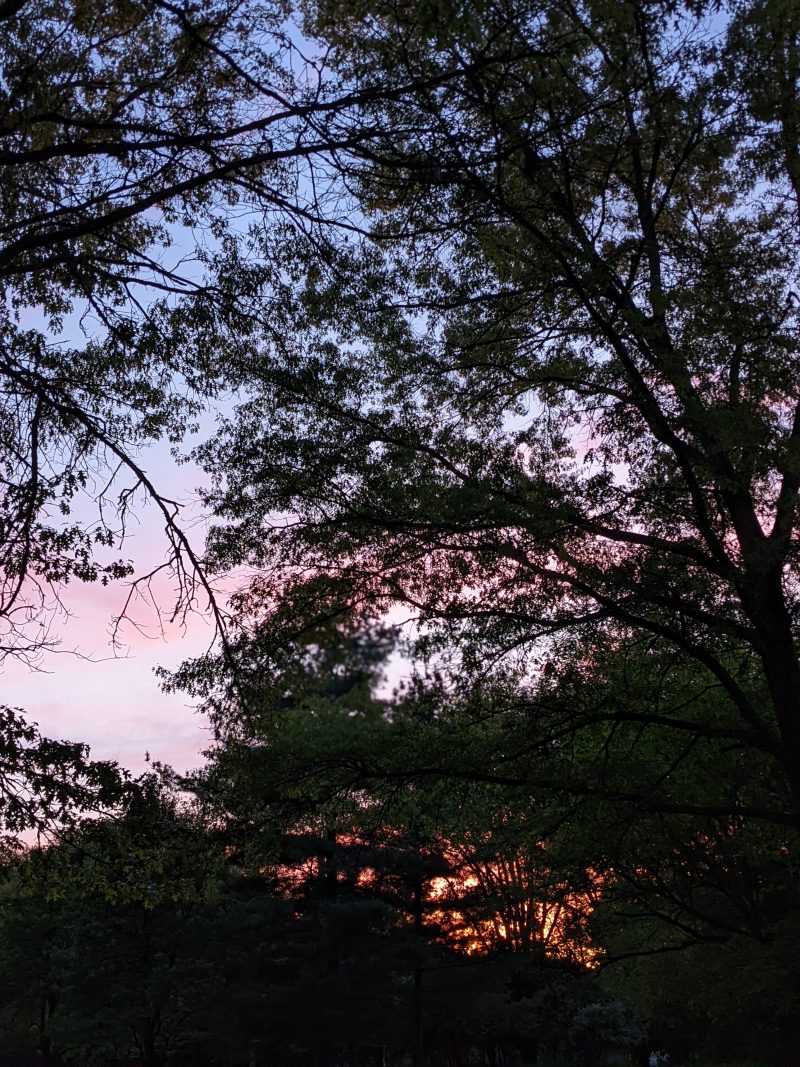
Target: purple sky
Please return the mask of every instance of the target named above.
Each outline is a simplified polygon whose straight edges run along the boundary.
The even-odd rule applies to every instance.
[[[155,613],[143,603],[133,609],[144,633],[127,624],[120,633],[126,647],[115,654],[110,641],[110,621],[121,610],[127,591],[123,583],[108,587],[75,583],[63,590],[63,602],[71,615],[54,618],[53,635],[60,639],[59,651],[44,654],[40,671],[32,672],[25,664],[8,657],[2,668],[2,704],[21,708],[48,736],[89,743],[95,758],[111,758],[135,772],[143,769],[146,752],[182,771],[201,762],[200,753],[210,739],[206,723],[184,696],[163,694],[153,670],[158,666],[175,667],[183,660],[206,650],[214,636],[209,620],[200,616],[190,617],[186,629],[169,624],[160,636]],[[145,569],[164,560],[165,542],[154,508],[139,507],[138,520],[120,554]],[[195,468],[175,464],[166,448],[150,449],[142,462],[164,493],[189,502],[201,475]],[[204,526],[196,506],[186,507],[186,520],[195,522],[192,540],[202,549]],[[171,605],[171,589],[164,583],[158,598],[168,610]]]
[[[32,672],[20,662],[8,661],[4,667],[3,700],[8,705],[22,707],[28,717],[38,722],[44,735],[88,742],[95,758],[112,758],[134,771],[142,770],[146,752],[183,770],[200,762],[199,754],[209,737],[203,718],[194,711],[184,696],[164,694],[154,673],[155,666],[176,667],[183,659],[203,651],[210,641],[211,630],[198,619],[186,634],[170,633],[166,641],[140,638],[131,643],[127,658],[112,657],[105,628],[116,606],[112,590],[95,597],[83,591],[69,600],[73,615],[64,629],[63,650],[45,657],[41,671]],[[82,654],[93,656],[94,663],[66,651],[77,647]]]

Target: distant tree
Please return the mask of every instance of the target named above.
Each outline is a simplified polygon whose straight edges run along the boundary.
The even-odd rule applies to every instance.
[[[573,1052],[579,1056],[579,1062],[591,1067],[605,1062],[609,1054],[624,1054],[642,1044],[645,1036],[643,1029],[619,1001],[588,1003],[577,1012],[570,1029],[570,1038]]]
[[[63,1008],[63,970],[60,955],[62,948],[61,936],[67,916],[62,902],[37,898],[21,880],[19,868],[5,861],[1,872],[2,882],[0,906],[0,976],[2,1035],[1,1051],[8,1053],[28,1051],[38,1053],[42,1063],[48,1066],[63,1049],[58,1031],[58,1021]]]
[[[505,951],[522,956],[568,960],[575,963],[591,966],[600,948],[592,943],[588,919],[603,890],[591,881],[590,873],[555,871],[549,868],[546,843],[529,841],[529,828],[503,826],[502,810],[480,833],[456,837],[445,842],[452,869],[440,880],[441,903],[448,908],[449,922],[445,919],[448,934],[471,952]]]

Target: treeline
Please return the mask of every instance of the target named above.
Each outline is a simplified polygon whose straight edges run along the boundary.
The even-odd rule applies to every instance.
[[[92,824],[50,849],[7,860],[3,871],[0,933],[3,1051],[39,1053],[41,1063],[245,1064],[351,1065],[413,1062],[445,1065],[534,1061],[538,1054],[598,1063],[599,1053],[640,1043],[643,1036],[630,1011],[623,1010],[571,953],[547,951],[542,939],[517,952],[474,931],[467,952],[455,934],[469,922],[463,914],[453,917],[454,901],[435,892],[436,878],[459,877],[441,844],[424,846],[393,831],[381,843],[347,840],[324,831],[290,835],[282,841],[283,858],[254,873],[241,864],[241,857],[158,788],[119,821]],[[473,888],[458,907],[488,914],[504,904]]]
[[[747,1000],[762,979],[764,962],[741,945],[719,954],[718,944],[695,948],[685,959],[663,958],[651,940],[640,961],[608,970],[601,965],[606,947],[591,934],[614,922],[604,911],[602,886],[592,894],[592,904],[551,929],[546,921],[522,944],[511,935],[509,913],[560,912],[567,886],[556,883],[543,849],[526,858],[545,901],[526,880],[513,881],[507,863],[501,889],[467,879],[448,842],[415,840],[399,826],[378,843],[337,837],[321,828],[283,837],[278,858],[254,872],[217,832],[199,827],[196,816],[153,788],[142,828],[142,810],[74,832],[58,846],[5,859],[0,900],[0,1050],[13,1065],[24,1052],[40,1065],[257,1065],[377,1067],[412,1063],[443,1067],[532,1063],[596,1067],[609,1062],[645,1062],[651,1049],[667,1049],[675,1061],[737,1062],[746,1054],[759,1064],[782,1062],[780,974],[773,1008]]]
[[[584,801],[530,786],[535,774],[579,773],[575,748],[528,751],[530,691],[497,719],[487,690],[481,707],[434,707],[430,679],[423,686],[417,671],[389,696],[383,675],[394,649],[389,630],[339,622],[296,651],[254,719],[242,715],[208,752],[208,764],[185,779],[160,766],[124,788],[111,816],[74,820],[50,847],[7,850],[0,899],[0,1051],[33,1054],[52,1064],[280,1064],[308,1067],[400,1065],[447,1067],[532,1063],[597,1067],[666,1049],[675,1061],[785,1063],[794,1050],[794,993],[787,980],[800,932],[794,840],[786,827],[667,810],[689,788],[709,797],[725,778],[725,746],[716,742],[717,778],[709,773],[708,752],[664,793],[603,800],[592,789]],[[674,764],[675,751],[658,732],[604,740],[604,766],[592,751],[584,772],[636,786],[636,765],[649,777]]]
[[[30,1054],[41,1064],[295,1064],[301,1067],[427,1063],[439,1067],[541,1063],[600,1065],[611,1053],[642,1052],[653,1042],[684,1052],[702,1030],[685,1009],[640,1023],[641,1000],[623,1001],[597,971],[583,912],[551,931],[546,922],[522,945],[504,930],[508,910],[532,911],[545,902],[530,898],[531,886],[506,880],[502,896],[467,881],[446,842],[419,843],[397,828],[379,843],[342,840],[328,832],[294,834],[282,840],[283,860],[249,872],[239,856],[158,788],[118,821],[89,825],[54,847],[5,860],[0,911],[1,1051]],[[541,853],[527,858],[543,886],[552,876]],[[726,1027],[704,1034],[704,1043],[717,1044]],[[449,876],[461,888],[455,895],[440,888]]]

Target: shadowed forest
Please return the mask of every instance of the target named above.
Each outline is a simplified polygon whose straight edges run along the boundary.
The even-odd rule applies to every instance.
[[[798,498],[800,487],[800,4],[790,0],[0,0],[0,658],[31,667],[29,706],[0,708],[0,1067],[425,1067],[798,1066],[800,1062],[800,576]],[[212,731],[194,770],[169,766],[169,736],[138,776],[76,742],[45,737],[37,724],[36,674],[68,650],[74,590],[95,585],[119,594],[107,640],[123,656],[133,634],[158,636],[211,620],[209,650],[160,675],[162,687],[198,707]],[[141,517],[159,530],[156,564],[143,564]],[[185,496],[166,490],[185,472]]]

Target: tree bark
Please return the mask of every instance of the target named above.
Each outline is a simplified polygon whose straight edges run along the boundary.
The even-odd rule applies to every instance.
[[[780,568],[773,567],[768,571],[753,575],[743,599],[745,607],[754,623],[760,639],[760,653],[766,681],[775,711],[781,746],[781,758],[791,792],[796,816],[800,826],[800,666],[790,616],[786,606]]]
[[[413,1012],[412,1067],[423,1067],[424,1055],[423,1026],[423,975],[421,959],[417,954],[415,958],[413,976]],[[417,937],[417,949],[421,948],[423,932],[423,890],[421,873],[414,882],[412,903],[413,909],[414,930]]]

